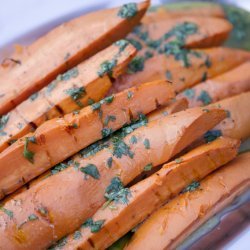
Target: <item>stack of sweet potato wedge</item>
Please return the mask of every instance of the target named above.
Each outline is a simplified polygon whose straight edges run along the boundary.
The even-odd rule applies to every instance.
[[[250,137],[250,51],[222,46],[235,27],[227,18],[220,5],[208,4],[178,8],[159,7],[148,10],[150,1],[128,3],[116,8],[89,13],[59,26],[27,47],[20,48],[2,62],[0,72],[0,249],[13,250],[48,249],[139,249],[174,249],[204,222],[250,187],[250,153],[238,154],[241,142]]]

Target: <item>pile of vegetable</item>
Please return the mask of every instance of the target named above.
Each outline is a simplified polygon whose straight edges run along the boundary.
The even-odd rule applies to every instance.
[[[46,249],[174,249],[204,222],[250,187],[250,153],[238,154],[241,142],[250,137],[250,58],[249,45],[245,43],[235,48],[235,42],[248,37],[247,29],[248,19],[241,19],[243,11],[231,7],[205,3],[171,4],[149,8],[149,1],[138,3],[129,3],[116,8],[97,11],[74,19],[59,26],[27,47],[21,47],[1,63],[0,76],[0,249],[13,250]]]

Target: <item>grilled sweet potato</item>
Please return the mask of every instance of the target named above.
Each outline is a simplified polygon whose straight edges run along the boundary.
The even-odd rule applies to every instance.
[[[193,107],[207,105],[235,95],[245,92],[250,91],[250,61],[248,61],[225,73],[211,79],[205,81],[193,87],[186,90],[178,95],[177,98],[181,98],[186,97],[189,103],[189,107]]]
[[[92,219],[94,221],[104,221],[98,232],[94,232],[88,227],[82,227],[77,232],[67,237],[67,242],[61,249],[105,249],[122,236],[149,216],[153,212],[168,201],[172,197],[178,195],[183,189],[194,181],[199,181],[207,175],[222,165],[233,159],[237,154],[239,143],[236,139],[220,138],[213,142],[199,147],[178,159],[165,165],[161,169],[151,176],[133,186],[129,189],[125,189],[129,194],[126,201],[120,200],[111,202],[106,207],[99,209]],[[144,238],[144,247],[136,249],[144,249],[148,245],[145,242],[149,237]],[[81,235],[76,239],[75,234]],[[157,247],[151,249],[158,249]]]
[[[196,189],[191,187],[184,193],[178,196],[152,215],[139,229],[132,238],[132,240],[126,249],[132,250],[143,249],[147,250],[160,249],[174,249],[189,235],[208,219],[223,208],[231,203],[234,198],[241,194],[245,190],[250,188],[250,152],[239,156],[233,161],[229,163],[206,178],[198,184]]]
[[[250,59],[250,53],[242,50],[220,47],[191,51],[181,50],[176,54],[170,55],[158,54],[150,58],[146,59],[139,57],[135,57],[130,64],[128,73],[121,76],[115,81],[110,92],[117,92],[135,85],[139,83],[159,79],[167,79],[172,82],[174,87],[177,92],[180,92],[202,81],[219,75],[236,67]],[[178,54],[178,57],[175,56]]]
[[[102,10],[87,14],[70,21],[59,26],[35,42],[26,49],[26,53],[22,53],[19,58],[12,58],[19,61],[15,66],[11,68],[8,74],[3,74],[0,78],[0,116],[6,113],[23,101],[32,94],[48,84],[58,75],[75,66],[79,63],[103,49],[117,40],[123,38],[132,30],[134,26],[138,24],[148,7],[150,1],[146,1],[138,4],[124,5],[118,8]]]
[[[106,98],[99,102],[86,107],[76,113],[71,113],[61,118],[56,118],[43,123],[34,133],[28,134],[10,146],[0,154],[0,183],[1,197],[14,191],[25,183],[59,163],[92,143],[109,135],[114,131],[131,122],[138,119],[141,114],[149,113],[161,105],[167,104],[174,96],[171,85],[166,82],[161,80],[141,85],[139,88],[133,88],[112,96]]]
[[[0,152],[7,148],[11,142],[23,136],[29,132],[31,132],[47,120],[64,115],[73,111],[78,110],[92,102],[97,102],[104,98],[111,86],[111,82],[110,77],[115,78],[123,72],[131,59],[135,55],[136,51],[134,47],[124,40],[120,40],[67,72],[59,76],[46,87],[31,96],[25,101],[20,104],[14,109],[4,116],[9,119],[1,130],[2,134],[0,136]],[[107,69],[105,66],[111,66]]]
[[[22,192],[4,203],[4,211],[10,211],[12,215],[12,220],[2,213],[6,228],[0,227],[0,249],[3,245],[6,249],[33,249],[31,248],[43,249],[47,247],[57,240],[77,229],[88,218],[94,214],[97,210],[105,201],[105,192],[112,183],[116,186],[126,185],[142,171],[146,165],[151,163],[153,167],[165,162],[178,153],[193,141],[201,136],[204,132],[213,127],[226,116],[224,110],[214,109],[209,112],[204,111],[199,108],[183,111],[154,121],[147,124],[140,122],[139,124],[128,127],[105,142],[97,144],[81,152],[81,154],[74,157],[66,164],[61,165],[54,169],[54,175],[47,178],[32,186],[29,190]],[[120,180],[115,184],[111,180],[116,177]],[[35,220],[29,220],[31,215],[36,218]],[[14,200],[21,201],[15,204]],[[20,236],[22,240],[17,240]]]

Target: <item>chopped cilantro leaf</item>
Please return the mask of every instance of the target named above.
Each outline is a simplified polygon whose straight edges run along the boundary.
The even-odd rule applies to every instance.
[[[53,175],[58,173],[69,167],[69,165],[65,163],[60,163],[56,165],[51,169],[51,174]]]
[[[146,149],[150,149],[150,141],[147,139],[145,139],[143,143]]]
[[[91,105],[91,106],[93,110],[99,110],[101,108],[101,104],[98,102]]]
[[[207,105],[211,103],[212,101],[212,99],[208,92],[204,90],[202,90],[200,94],[197,98],[197,100],[201,101],[204,105]]]
[[[86,93],[85,89],[83,88],[85,87],[72,87],[74,88],[70,88],[66,90],[65,89],[65,93],[71,97],[73,101],[76,101],[82,98]]]
[[[78,239],[82,238],[82,236],[81,231],[75,231],[73,237],[74,240],[78,240]]]
[[[132,73],[130,74],[135,73],[141,71],[143,71],[144,67],[144,63],[145,59],[141,56],[136,56],[136,58],[135,56],[129,64],[128,67],[128,73]]]
[[[9,118],[9,114],[7,114],[0,117],[0,130],[3,130],[8,122]]]
[[[39,217],[34,214],[32,214],[28,216],[28,220],[31,221],[37,220],[38,218]]]
[[[100,66],[100,68],[97,73],[99,77],[103,77],[105,74],[109,74],[107,75],[112,76],[112,71],[115,66],[116,66],[117,62],[117,60],[115,59],[113,59],[109,61],[108,60],[104,61]]]
[[[104,195],[107,200],[108,204],[109,203],[113,201],[116,203],[122,203],[126,204],[128,203],[128,199],[131,194],[129,188],[125,188],[119,177],[114,177],[111,181],[111,183],[106,189],[105,195]]]
[[[112,103],[114,99],[114,95],[111,95],[101,100],[100,103],[103,104],[105,103],[108,104]]]
[[[147,164],[144,168],[144,171],[150,171],[151,170],[153,166],[152,163]]]
[[[126,39],[123,39],[119,40],[114,43],[115,45],[120,47],[119,52],[122,52],[128,45],[130,41],[129,40],[129,39],[124,40]]]
[[[102,134],[102,138],[106,137],[112,134],[113,132],[114,131],[110,128],[103,128],[101,132]]]
[[[4,212],[10,219],[12,219],[14,215],[13,211],[7,209],[0,205],[0,210]]]
[[[113,159],[114,158],[110,157],[107,159],[107,165],[110,169],[112,167]]]
[[[26,137],[25,140],[24,147],[23,156],[32,163],[34,163],[34,152],[30,151],[28,148],[29,142],[34,143],[35,145],[36,141],[36,139],[33,135],[32,137]]]
[[[36,98],[37,100],[37,98],[39,94],[38,92],[37,92],[33,94],[28,98],[32,101],[34,101]]]
[[[129,19],[135,16],[136,15],[138,10],[137,9],[137,4],[135,3],[127,3],[129,4],[124,4],[119,10],[117,15],[122,18]]]
[[[117,157],[118,158],[122,158],[123,155],[128,156],[132,159],[133,159],[134,153],[130,151],[130,147],[120,138],[116,136],[115,136],[111,138],[111,140],[113,144],[113,155]]]
[[[104,127],[105,125],[106,127],[111,120],[112,122],[116,120],[116,117],[112,115],[108,115],[105,119],[104,123]]]
[[[95,179],[99,179],[100,178],[100,174],[97,168],[94,164],[87,164],[86,167],[81,167],[80,170],[81,172],[85,173],[85,174],[90,176]]]
[[[135,135],[134,135],[130,138],[130,142],[133,144],[136,144],[137,143],[137,139]]]
[[[134,39],[130,38],[127,39],[138,51],[142,49],[142,44],[138,41]]]
[[[187,89],[183,92],[184,94],[184,95],[190,99],[194,98],[195,94],[195,93],[194,89]]]
[[[218,138],[218,137],[222,136],[222,132],[219,130],[209,130],[211,131],[207,131],[204,136],[204,138],[206,142],[206,143],[211,142]]]
[[[176,157],[175,162],[179,164],[180,163],[184,160],[181,158],[177,158]]]
[[[102,227],[105,221],[106,220],[99,220],[94,222],[92,218],[90,218],[86,220],[82,225],[82,227],[86,227],[90,228],[90,229],[92,233],[97,233]]]
[[[193,182],[183,190],[182,189],[181,193],[191,192],[194,191],[198,188],[200,187],[200,183],[196,181]]]

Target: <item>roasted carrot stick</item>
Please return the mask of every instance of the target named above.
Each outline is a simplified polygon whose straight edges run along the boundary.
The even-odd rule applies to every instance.
[[[127,35],[140,20],[149,6],[149,0],[138,4],[130,4],[124,5],[118,8],[108,9],[94,12],[77,18],[61,25],[36,41],[26,49],[27,53],[22,54],[18,59],[20,63],[17,63],[16,66],[11,68],[8,74],[3,74],[0,78],[0,115],[5,114],[32,94],[48,84],[58,75],[75,66],[82,61],[93,55],[104,48]]]
[[[190,186],[190,188],[186,189],[186,192],[178,196],[152,215],[138,230],[134,235],[131,242],[126,249],[131,250],[143,249],[147,250],[152,249],[176,249],[177,245],[181,243],[184,239],[194,231],[209,218],[232,202],[234,198],[250,187],[250,152],[239,156],[234,160],[212,174],[196,185]]]
[[[120,40],[112,45],[65,73],[59,76],[46,87],[31,96],[25,101],[20,104],[6,115],[6,119],[8,119],[1,131],[0,140],[0,152],[9,146],[9,143],[23,136],[29,132],[31,132],[47,120],[64,115],[73,111],[78,110],[92,102],[96,102],[104,98],[111,85],[110,75],[115,78],[123,72],[129,62],[135,55],[136,51],[134,47],[124,40]]]
[[[94,222],[99,221],[103,221],[103,223],[97,232],[92,230],[91,227],[84,226],[86,223],[75,233],[67,237],[67,243],[61,248],[66,250],[73,249],[105,249],[121,237],[140,223],[158,208],[166,203],[170,198],[179,194],[183,189],[194,181],[199,181],[217,168],[233,159],[237,154],[239,143],[236,139],[221,138],[209,144],[202,145],[185,155],[165,165],[153,175],[129,188],[123,188],[120,193],[127,191],[128,194],[126,202],[119,200],[115,200],[111,202],[105,207],[99,209],[95,215],[91,218]],[[144,244],[147,245],[146,241],[148,237],[144,237]],[[76,240],[75,234],[79,236]]]
[[[213,127],[220,121],[225,118],[226,114],[223,110],[218,109],[214,109],[209,112],[200,108],[196,108],[177,113],[154,121],[147,124],[140,122],[123,129],[120,133],[115,135],[105,142],[97,144],[81,152],[81,154],[71,159],[67,164],[59,165],[54,170],[53,175],[33,185],[30,189],[19,194],[4,203],[3,210],[10,211],[13,215],[11,219],[3,212],[0,211],[1,220],[6,224],[6,228],[0,227],[0,249],[3,245],[6,249],[32,249],[35,247],[38,249],[44,249],[59,239],[77,229],[88,218],[94,214],[97,210],[105,201],[105,191],[114,177],[119,177],[121,182],[125,186],[134,178],[143,171],[146,165],[151,163],[154,166],[164,163],[178,153],[193,141],[201,136],[204,132]],[[30,221],[29,216],[34,214],[37,219]],[[12,202],[17,199],[20,203]],[[21,238],[21,240],[15,240]]]
[[[167,104],[174,96],[173,90],[171,85],[165,81],[161,80],[141,85],[139,88],[132,88],[118,94],[106,98],[99,102],[87,107],[76,113],[72,113],[60,118],[56,118],[43,123],[33,134],[29,134],[20,139],[5,150],[0,155],[0,183],[1,197],[14,191],[25,183],[42,173],[56,164],[66,159],[80,150],[94,142],[109,135],[114,131],[129,123],[134,120],[137,120],[140,113],[145,114],[151,112],[160,105]]]
[[[142,23],[150,23],[155,22],[161,20],[171,19],[177,17],[189,16],[206,17],[212,17],[225,18],[225,14],[223,9],[219,4],[203,2],[189,2],[185,3],[181,2],[176,3],[164,5],[157,6],[155,7],[151,7],[147,13],[142,19]]]
[[[193,87],[186,90],[178,95],[177,98],[181,98],[186,97],[189,103],[189,107],[203,106],[220,100],[229,97],[239,94],[243,92],[250,91],[250,61],[248,61],[227,72],[216,77],[201,83]]]
[[[214,48],[200,50],[190,51],[189,52],[181,50],[176,54],[180,55],[177,59],[174,55],[168,55],[158,54],[146,60],[144,58],[136,57],[131,61],[129,68],[129,73],[120,76],[114,83],[110,92],[117,92],[135,85],[141,82],[158,79],[167,79],[172,82],[176,91],[179,92],[200,82],[207,78],[209,79],[232,69],[243,63],[250,59],[250,53],[242,50],[220,47]]]

